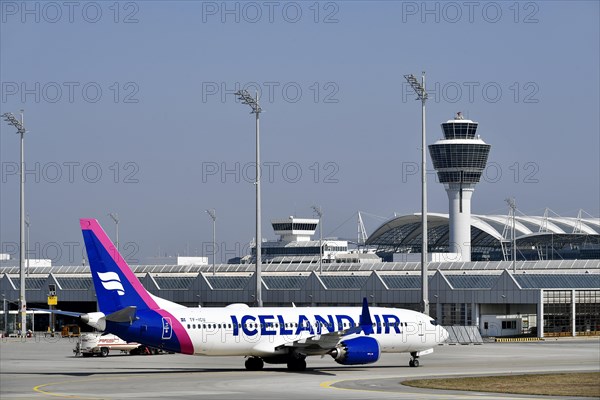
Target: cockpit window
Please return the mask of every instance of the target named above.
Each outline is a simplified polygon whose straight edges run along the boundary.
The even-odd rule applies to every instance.
[[[430,321],[432,325],[437,326],[438,324],[438,322],[437,321],[432,319],[431,321]]]

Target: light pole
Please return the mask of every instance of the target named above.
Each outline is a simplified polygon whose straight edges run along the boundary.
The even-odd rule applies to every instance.
[[[25,337],[26,327],[26,314],[25,279],[25,202],[24,195],[25,177],[24,170],[25,166],[24,159],[24,136],[26,132],[24,125],[24,110],[20,110],[20,121],[11,113],[6,113],[2,115],[7,123],[16,128],[19,135],[20,133],[20,246],[20,284],[19,307],[19,311],[21,318],[21,335]]]
[[[512,265],[513,269],[513,274],[517,273],[516,272],[516,243],[515,220],[516,206],[516,202],[514,198],[507,198],[505,200],[509,206],[510,210],[511,218],[511,239],[512,243],[511,250]]]
[[[6,298],[4,294],[2,294],[3,304],[3,314],[4,318],[3,335],[8,335],[8,314],[7,316],[8,311],[6,306],[7,302]]]
[[[421,263],[422,287],[422,312],[429,316],[428,282],[427,263],[428,244],[427,225],[427,207],[426,174],[426,129],[425,104],[428,97],[425,87],[425,72],[422,72],[422,80],[420,84],[413,74],[403,75],[415,92],[417,96],[417,100],[420,100],[422,104],[422,149],[421,166],[422,188],[422,240]]]
[[[260,185],[261,181],[260,152],[260,141],[259,116],[262,110],[259,104],[259,97],[257,92],[256,99],[252,97],[247,90],[241,90],[234,93],[242,102],[242,103],[250,106],[252,110],[251,113],[255,113],[256,147],[256,177],[255,181],[256,193],[256,271],[256,302],[259,308],[263,306],[261,287],[262,239],[261,228],[261,194]]]
[[[119,250],[119,221],[118,214],[114,213],[108,213],[108,214],[115,223],[116,225],[116,240],[115,245],[117,253]]]
[[[322,210],[320,206],[313,205],[312,208],[319,218],[319,249],[320,247],[319,254],[320,254],[319,261],[319,274],[322,275],[322,265],[323,253],[322,232],[322,217],[323,215]]]
[[[27,232],[26,231],[27,236],[26,243],[26,247],[27,273],[26,273],[28,278],[29,277],[30,263],[30,256],[29,252],[30,244],[29,236],[30,228],[30,221],[29,214],[27,214],[25,220]]]
[[[216,253],[216,210],[214,209],[208,209],[210,210],[206,210],[213,222],[213,249],[212,253],[213,258],[212,267],[213,275],[215,275],[216,269],[215,255]]]

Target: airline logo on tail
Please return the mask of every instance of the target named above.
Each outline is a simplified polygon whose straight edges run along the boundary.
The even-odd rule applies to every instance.
[[[102,283],[103,287],[107,290],[116,290],[119,295],[121,296],[125,294],[124,288],[120,280],[119,275],[115,272],[104,272],[106,273],[97,272],[97,274]]]

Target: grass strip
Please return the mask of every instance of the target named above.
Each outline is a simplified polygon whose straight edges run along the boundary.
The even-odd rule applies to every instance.
[[[538,395],[600,397],[600,371],[591,373],[569,373],[547,374],[535,374],[471,377],[459,378],[425,379],[403,381],[402,384],[413,387],[432,389],[487,392],[519,394]]]

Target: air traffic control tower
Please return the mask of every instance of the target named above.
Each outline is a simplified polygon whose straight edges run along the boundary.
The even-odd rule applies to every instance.
[[[486,164],[491,146],[487,144],[476,134],[478,123],[464,118],[459,111],[454,119],[441,124],[444,138],[429,146],[430,154],[440,182],[444,184],[449,200],[449,252],[458,254],[460,261],[471,261],[471,197],[476,185],[479,181]]]

